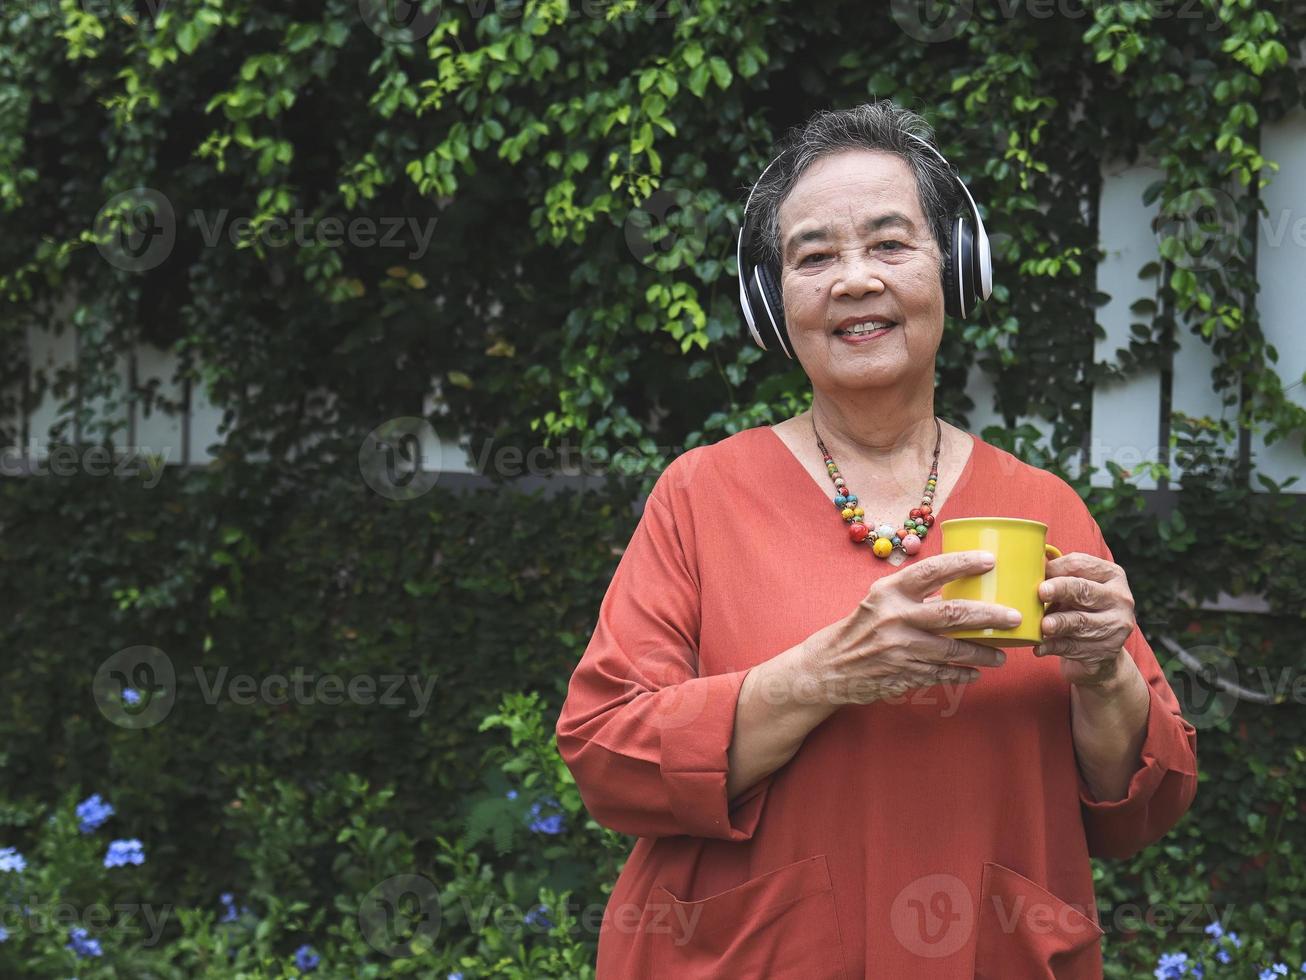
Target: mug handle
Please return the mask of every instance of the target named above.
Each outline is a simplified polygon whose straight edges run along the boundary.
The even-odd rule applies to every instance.
[[[1044,543],[1045,557],[1058,558],[1062,557],[1063,553],[1053,545]],[[1044,613],[1046,614],[1047,609],[1051,602],[1043,602]]]

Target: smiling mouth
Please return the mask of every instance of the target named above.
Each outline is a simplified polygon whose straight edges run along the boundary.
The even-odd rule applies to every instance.
[[[854,336],[869,333],[894,327],[898,325],[896,321],[886,322],[872,321],[851,326],[847,328],[836,329],[834,333],[838,336]]]

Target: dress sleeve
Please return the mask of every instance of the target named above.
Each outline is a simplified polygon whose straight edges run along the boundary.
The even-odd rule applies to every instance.
[[[1145,739],[1141,747],[1139,763],[1130,780],[1125,797],[1111,801],[1097,801],[1080,771],[1078,778],[1082,813],[1091,857],[1119,859],[1129,858],[1168,833],[1188,809],[1197,790],[1196,730],[1183,716],[1177,699],[1147,640],[1136,623],[1124,645],[1148,684],[1150,695]],[[1114,560],[1095,520],[1091,525],[1100,557]]]
[[[659,477],[602,601],[595,630],[571,678],[556,727],[558,750],[575,779],[584,804],[597,822],[619,832],[644,837],[690,835],[739,841],[752,838],[772,781],[772,774],[753,784],[732,803],[726,797],[727,752],[733,736],[737,701],[747,671],[699,676],[700,589],[692,523],[670,489],[681,456]]]

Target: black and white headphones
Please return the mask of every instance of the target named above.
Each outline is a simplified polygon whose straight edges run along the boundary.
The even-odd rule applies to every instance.
[[[942,282],[946,314],[958,318],[966,318],[980,301],[989,297],[992,290],[992,274],[990,244],[978,209],[965,183],[952,171],[967,201],[969,214],[959,214],[954,220],[948,241],[940,243],[947,255]],[[755,182],[747,200],[737,243],[737,265],[741,306],[754,342],[765,350],[769,349],[763,335],[773,337],[786,357],[794,359],[785,323],[783,303],[776,273],[763,263],[754,267],[746,264],[745,256],[751,255],[757,221],[750,219],[749,207],[757,186]],[[951,165],[935,147],[921,137],[909,133],[908,135],[930,151],[951,170]],[[786,150],[773,160],[758,179],[758,184],[773,165],[785,155]],[[758,312],[763,314],[762,332],[758,326]]]

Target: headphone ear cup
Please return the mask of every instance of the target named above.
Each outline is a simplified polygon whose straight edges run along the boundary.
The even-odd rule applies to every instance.
[[[965,316],[960,304],[957,285],[959,264],[958,247],[962,232],[962,220],[958,217],[953,223],[948,240],[943,244],[946,260],[943,267],[942,286],[945,302],[945,312],[956,319]]]
[[[785,322],[782,293],[765,265],[761,265],[755,270],[765,308],[781,349],[791,360],[793,356]]]
[[[957,259],[958,291],[963,308],[962,317],[968,316],[974,311],[979,297],[976,246],[973,230],[967,218],[963,216],[958,218],[957,229]]]

